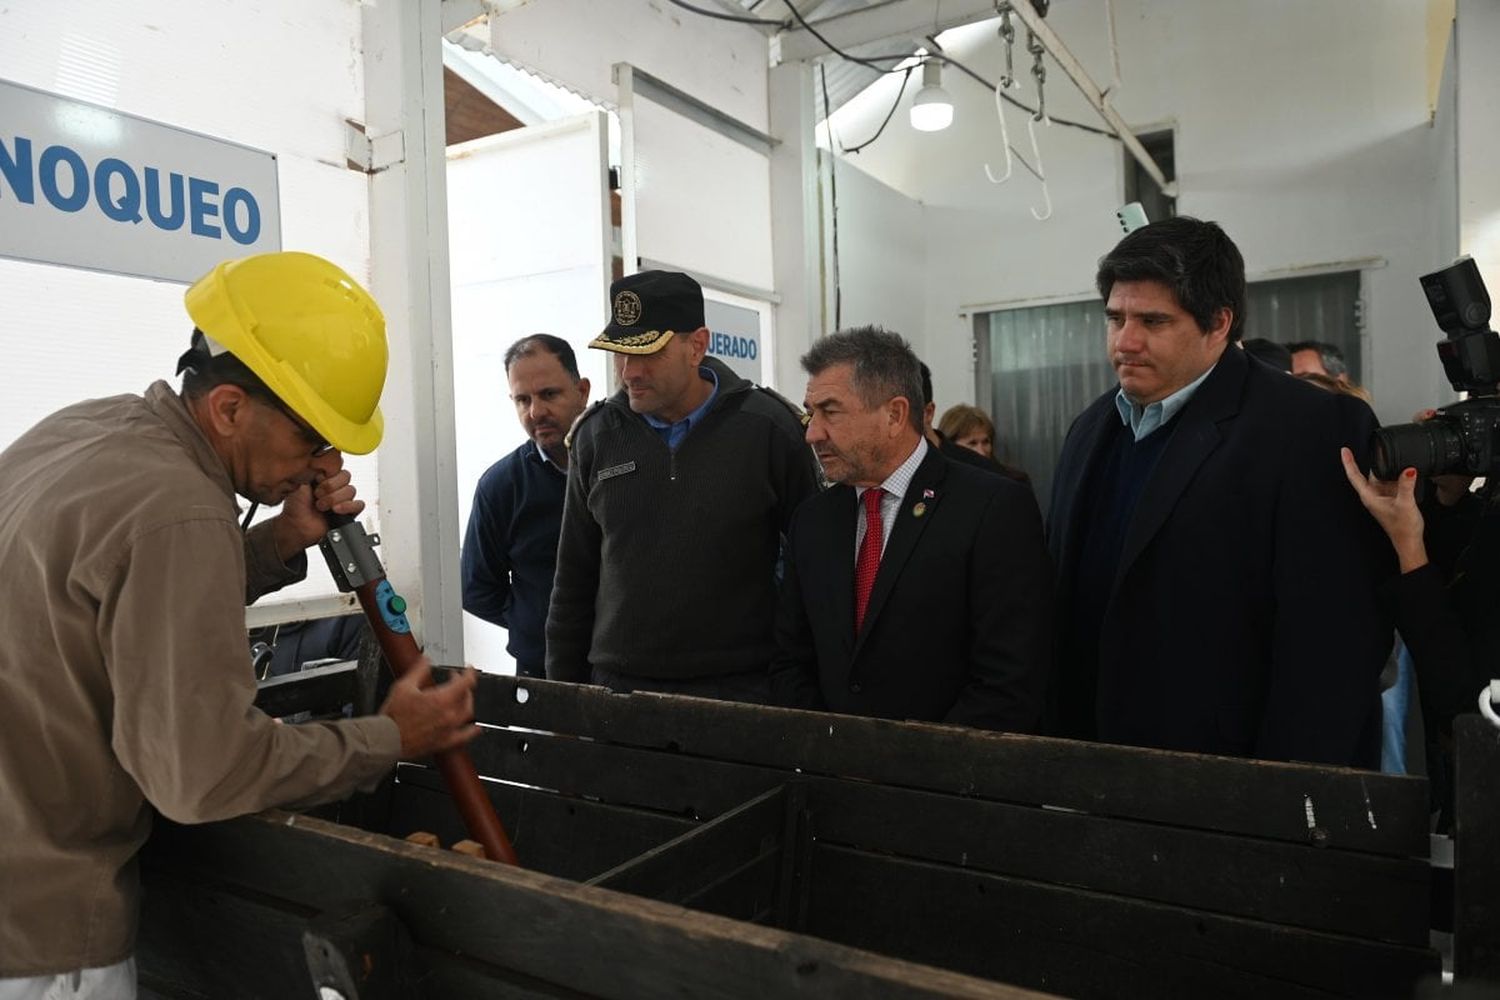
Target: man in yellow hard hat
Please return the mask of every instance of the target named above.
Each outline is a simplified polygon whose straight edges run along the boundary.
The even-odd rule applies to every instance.
[[[362,511],[339,453],[373,451],[384,430],[378,404],[388,363],[383,316],[370,295],[336,266],[311,254],[272,253],[221,264],[187,291],[186,308],[195,326],[191,349],[181,358],[182,392],[159,380],[144,393],[82,402],[43,419],[0,454],[0,740],[0,998],[135,996],[133,953],[138,890],[135,856],[148,834],[154,810],[179,823],[218,820],[266,808],[331,800],[377,782],[398,759],[456,747],[472,737],[472,678],[423,690],[427,664],[395,685],[379,716],[283,727],[254,708],[255,687],[246,644],[244,603],[305,575],[306,552],[327,530],[324,514]],[[234,495],[282,508],[276,516],[242,533]]]

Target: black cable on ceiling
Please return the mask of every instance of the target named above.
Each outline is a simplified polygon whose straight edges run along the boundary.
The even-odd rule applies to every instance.
[[[839,270],[838,217],[838,206],[836,181],[837,171],[837,158],[832,155],[835,142],[829,111],[829,100],[826,79],[826,65],[819,66],[825,114],[824,120],[828,133],[830,157],[830,185],[832,248],[832,260],[834,295],[834,330],[841,330],[841,287]]]
[[[850,63],[860,65],[882,74],[905,72],[902,88],[903,92],[912,68],[881,67],[880,62],[891,61],[899,62],[917,57],[912,53],[858,57],[841,50],[817,30],[797,9],[793,0],[787,0],[786,6],[797,22],[827,48],[829,52]],[[670,0],[674,5],[707,17],[735,22],[777,26],[784,29],[789,26],[788,22],[756,17],[745,17],[707,10],[681,0]],[[939,50],[931,53],[926,57],[955,67],[961,72],[982,85],[993,94],[995,85],[964,64]],[[1049,116],[1049,121],[1053,124],[1075,129],[1119,141],[1118,137],[1111,131],[1071,120]],[[1035,115],[1036,109],[1002,91],[1001,98],[1009,104],[1031,115]],[[866,147],[882,134],[895,110],[895,106],[871,139],[843,152],[856,152]],[[1023,166],[1035,176],[1035,170],[1023,160]],[[928,41],[936,48],[936,40],[929,36]]]
[[[670,0],[674,5],[700,15],[720,20],[766,26],[785,27],[787,22],[757,17],[736,15],[725,12],[714,11],[695,6],[682,0]]]
[[[904,72],[902,82],[892,106],[874,135],[865,141],[853,147],[839,147],[844,154],[857,154],[879,138],[900,105],[912,71],[915,67],[908,67]],[[828,106],[825,79],[825,113]]]

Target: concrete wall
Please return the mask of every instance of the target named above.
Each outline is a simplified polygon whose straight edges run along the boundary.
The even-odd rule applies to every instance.
[[[1415,278],[1448,262],[1453,253],[1453,103],[1432,118],[1427,104],[1426,10],[1403,0],[1336,0],[1312,5],[1286,0],[1249,4],[1183,4],[1160,0],[1118,0],[1116,18],[1123,86],[1113,103],[1136,128],[1169,124],[1175,127],[1180,212],[1220,221],[1243,250],[1251,277],[1279,276],[1343,262],[1363,270],[1368,380],[1383,419],[1399,419],[1449,393],[1431,350],[1437,335]],[[1041,205],[1040,185],[1017,164],[1014,179],[1001,187],[988,184],[982,164],[1003,162],[992,93],[950,71],[943,82],[955,99],[955,126],[929,136],[910,131],[900,110],[883,138],[859,156],[856,165],[922,205],[927,267],[925,285],[909,287],[926,301],[925,344],[942,400],[973,397],[968,307],[1089,293],[1094,263],[1120,236],[1113,212],[1123,199],[1123,153],[1119,143],[1058,124],[1038,130],[1055,213],[1046,223],[1032,219],[1029,208]],[[1054,5],[1049,23],[1101,84],[1111,76],[1102,4]],[[945,49],[993,80],[1004,66],[993,22],[951,32],[942,38]],[[869,136],[889,107],[896,81],[890,79],[834,117],[836,130],[853,137]],[[1052,115],[1090,124],[1100,121],[1050,60],[1046,103]],[[1030,154],[1022,113],[1008,117],[1012,145]],[[1021,99],[1035,101],[1029,74],[1022,74]],[[868,288],[845,270],[846,288]],[[1030,67],[1018,45],[1017,73]],[[846,300],[846,311],[861,312],[866,306]]]

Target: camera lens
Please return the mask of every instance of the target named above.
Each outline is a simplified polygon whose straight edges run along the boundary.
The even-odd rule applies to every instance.
[[[1415,468],[1419,474],[1426,476],[1465,472],[1463,440],[1458,427],[1453,423],[1440,417],[1426,422],[1397,425],[1381,428],[1374,433],[1372,470],[1378,479],[1395,480],[1406,467]]]

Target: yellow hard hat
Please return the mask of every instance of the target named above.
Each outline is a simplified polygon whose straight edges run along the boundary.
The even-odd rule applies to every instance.
[[[354,454],[373,452],[383,436],[383,418],[378,406],[386,374],[388,354],[383,313],[368,292],[337,266],[313,254],[287,251],[256,255],[221,263],[187,290],[184,304],[196,327],[249,367],[281,401],[339,450]]]

